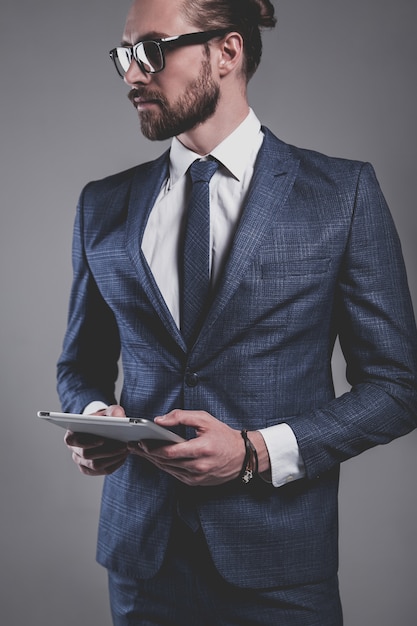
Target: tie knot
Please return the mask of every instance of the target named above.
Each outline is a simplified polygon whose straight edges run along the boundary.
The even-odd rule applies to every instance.
[[[218,161],[211,159],[207,160],[197,160],[193,162],[189,169],[191,177],[193,184],[199,182],[204,182],[208,183],[211,179],[217,169],[219,165]]]

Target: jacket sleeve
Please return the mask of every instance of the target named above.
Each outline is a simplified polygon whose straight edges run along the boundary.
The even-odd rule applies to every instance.
[[[85,190],[80,199],[75,220],[73,243],[73,281],[69,307],[68,323],[62,351],[57,367],[58,392],[63,410],[69,412],[81,413],[85,406],[92,401],[99,400],[107,404],[115,403],[115,383],[118,371],[118,359],[120,352],[120,345],[118,329],[112,312],[103,299],[88,265],[83,242],[83,226],[82,207]]]
[[[347,366],[347,378],[352,390],[318,409],[296,416],[287,421],[296,435],[308,478],[314,478],[343,461],[373,446],[386,443],[413,430],[417,425],[417,334],[400,243],[389,211],[371,166],[364,163],[358,179],[349,238],[339,277],[334,309],[334,319]]]

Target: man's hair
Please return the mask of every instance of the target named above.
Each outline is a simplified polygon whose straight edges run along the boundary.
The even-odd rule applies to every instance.
[[[261,28],[273,28],[276,23],[274,7],[269,0],[184,0],[183,11],[187,19],[201,30],[229,29],[240,33],[244,41],[244,64],[243,69],[247,82],[252,77],[260,62],[262,51]]]

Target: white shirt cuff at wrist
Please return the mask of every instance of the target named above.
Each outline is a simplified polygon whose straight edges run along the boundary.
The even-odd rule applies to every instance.
[[[82,414],[85,415],[91,415],[108,407],[108,405],[107,405],[101,401],[93,401],[88,404],[84,409]]]
[[[292,429],[288,424],[283,423],[274,426],[259,430],[263,437],[270,457],[272,482],[274,487],[279,487],[305,476],[305,470],[296,438]]]

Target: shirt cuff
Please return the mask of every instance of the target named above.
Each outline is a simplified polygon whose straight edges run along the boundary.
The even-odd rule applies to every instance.
[[[292,429],[288,424],[283,423],[268,428],[259,430],[263,437],[270,457],[272,482],[274,487],[279,487],[304,477],[306,473],[304,465],[296,438]]]
[[[108,405],[107,405],[101,401],[93,401],[88,404],[84,409],[82,414],[85,415],[91,415],[108,407]]]

